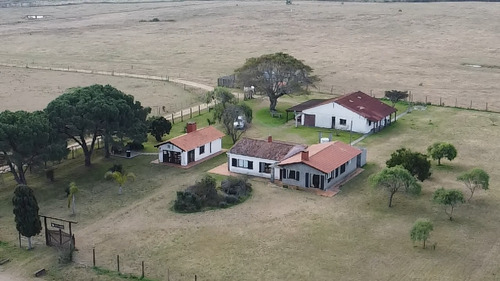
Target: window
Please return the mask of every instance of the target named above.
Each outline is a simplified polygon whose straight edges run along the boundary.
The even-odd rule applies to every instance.
[[[298,171],[293,170],[289,170],[288,177],[288,178],[292,179],[296,179],[294,180],[298,181],[300,180],[300,172]]]
[[[259,165],[259,172],[262,173],[269,173],[267,174],[271,173],[271,168],[269,163],[260,162]]]
[[[372,125],[372,121],[369,120],[368,123],[369,127],[370,126]]]
[[[335,173],[335,177],[338,177],[339,175],[339,168],[336,168]]]
[[[327,174],[328,183],[329,181],[330,183],[332,179],[333,180],[335,176],[335,170],[333,170],[333,171]]]
[[[200,147],[199,148],[199,152],[200,156],[202,154],[204,154],[205,150],[205,146],[204,145]]]
[[[346,164],[342,164],[344,165],[341,165],[340,170],[340,174],[344,173],[346,169]]]
[[[347,125],[347,120],[345,119],[340,119],[339,124],[341,125],[345,125],[343,126]]]
[[[233,158],[232,161],[232,166],[235,167],[250,169],[253,169],[253,161],[244,160],[242,159],[237,159]]]

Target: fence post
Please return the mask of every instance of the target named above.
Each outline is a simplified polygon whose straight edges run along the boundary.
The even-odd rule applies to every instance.
[[[119,274],[120,272],[120,264],[119,255],[117,255],[117,270]]]
[[[427,96],[428,98],[427,94],[425,98],[425,102],[427,105]]]
[[[190,107],[190,118],[192,118],[192,107]]]
[[[457,97],[455,100],[455,107],[457,107]]]
[[[439,107],[440,106],[442,106],[442,98],[440,97]]]
[[[96,265],[95,256],[95,248],[93,248],[93,267],[97,266]]]
[[[172,124],[175,124],[174,119],[174,114],[173,113],[171,114]]]
[[[181,122],[183,122],[183,111],[181,108]]]
[[[470,101],[470,105],[469,109],[472,109],[472,100]]]
[[[488,111],[488,102],[486,102],[486,111]]]
[[[198,107],[198,115],[201,115],[201,108],[199,104]]]
[[[195,281],[197,281],[197,275],[195,273]]]
[[[141,278],[144,278],[144,261],[142,261],[142,271]]]

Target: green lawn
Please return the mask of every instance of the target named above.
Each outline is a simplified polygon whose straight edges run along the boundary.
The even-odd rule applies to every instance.
[[[98,267],[108,270],[115,270],[116,253],[123,259],[122,272],[139,275],[139,261],[144,260],[147,266],[146,277],[155,280],[167,280],[167,271],[172,280],[187,280],[197,274],[199,280],[413,280],[496,280],[500,273],[500,237],[500,224],[496,215],[500,210],[500,191],[496,188],[500,179],[500,156],[495,152],[500,134],[489,118],[497,118],[498,114],[430,106],[426,111],[414,111],[387,128],[359,143],[368,149],[368,162],[364,172],[342,187],[342,191],[333,198],[320,197],[310,193],[280,188],[263,179],[252,179],[254,190],[252,197],[240,205],[227,209],[194,214],[177,214],[169,210],[176,193],[199,179],[210,169],[225,162],[227,156],[221,155],[188,170],[151,164],[154,156],[129,159],[118,158],[104,159],[99,149],[90,168],[83,167],[83,159],[79,154],[75,160],[64,161],[56,170],[56,183],[48,182],[41,171],[28,174],[28,180],[38,199],[41,213],[78,220],[74,230],[79,250],[76,255],[79,263],[90,265],[92,246],[98,250]],[[14,225],[10,200],[14,186],[11,176],[4,174],[0,190],[0,256],[13,259],[2,270],[27,276],[41,267],[49,269],[49,277],[54,280],[123,280],[111,272],[98,276],[90,267],[57,265],[57,250],[43,246],[43,237],[35,237],[35,251],[17,250],[17,235]],[[396,193],[393,208],[387,208],[387,195],[368,184],[368,177],[382,168],[392,152],[403,146],[422,153],[433,141],[449,141],[457,147],[458,157],[451,162],[445,160],[440,168],[433,165],[431,178],[423,183],[422,194],[416,198]],[[449,222],[441,207],[431,203],[432,192],[440,187],[466,189],[455,180],[458,174],[473,167],[483,167],[490,175],[490,190],[477,192],[470,203],[459,206],[455,212],[455,221]],[[317,142],[317,131],[313,128],[295,128],[290,122],[280,126],[253,126],[247,134],[255,136],[271,134],[276,138],[290,141],[312,143]],[[409,231],[416,218],[428,218],[435,224],[429,244],[438,242],[436,250],[415,248],[409,238]],[[125,183],[123,196],[118,195],[118,186],[103,179],[104,172],[115,163],[121,163],[125,169],[138,175],[136,181]],[[72,217],[66,205],[64,189],[70,181],[76,181],[80,189],[77,198],[77,215]],[[255,116],[256,122],[266,122],[266,118]]]

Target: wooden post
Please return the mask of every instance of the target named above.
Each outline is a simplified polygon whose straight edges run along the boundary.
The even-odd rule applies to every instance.
[[[142,271],[141,278],[144,278],[144,261],[142,261]]]
[[[190,120],[192,117],[192,107],[190,107]]]
[[[117,270],[119,274],[120,272],[120,264],[119,255],[117,255]]]
[[[488,111],[488,102],[486,102],[486,111]]]
[[[442,106],[442,98],[440,97],[439,107],[440,106]]]
[[[93,267],[97,266],[96,265],[95,252],[95,248],[93,248]]]
[[[425,102],[427,105],[427,96],[428,98],[427,94],[425,98]]]
[[[181,108],[181,122],[183,122],[183,111]]]
[[[19,243],[19,247],[22,248],[21,238],[21,234],[22,233],[18,232]]]
[[[198,107],[198,115],[201,115],[201,109],[199,104]]]
[[[455,107],[457,107],[457,97],[455,100]]]
[[[48,218],[44,217],[44,225],[45,231],[46,245],[49,246],[49,239],[48,234],[47,223],[47,219]]]
[[[169,268],[167,268],[167,281],[170,281],[169,272]]]
[[[197,281],[197,275],[195,273],[195,281]]]
[[[469,109],[472,109],[472,100],[470,101],[470,105]]]
[[[172,124],[176,123],[174,121],[174,114],[173,113],[171,114]]]

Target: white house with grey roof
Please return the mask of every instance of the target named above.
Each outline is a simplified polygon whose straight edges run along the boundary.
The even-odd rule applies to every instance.
[[[235,173],[260,177],[274,179],[280,179],[280,169],[277,165],[280,161],[284,160],[304,150],[307,147],[303,145],[273,140],[270,135],[267,140],[260,140],[248,138],[243,138],[239,141],[227,152],[228,160],[228,170]]]

